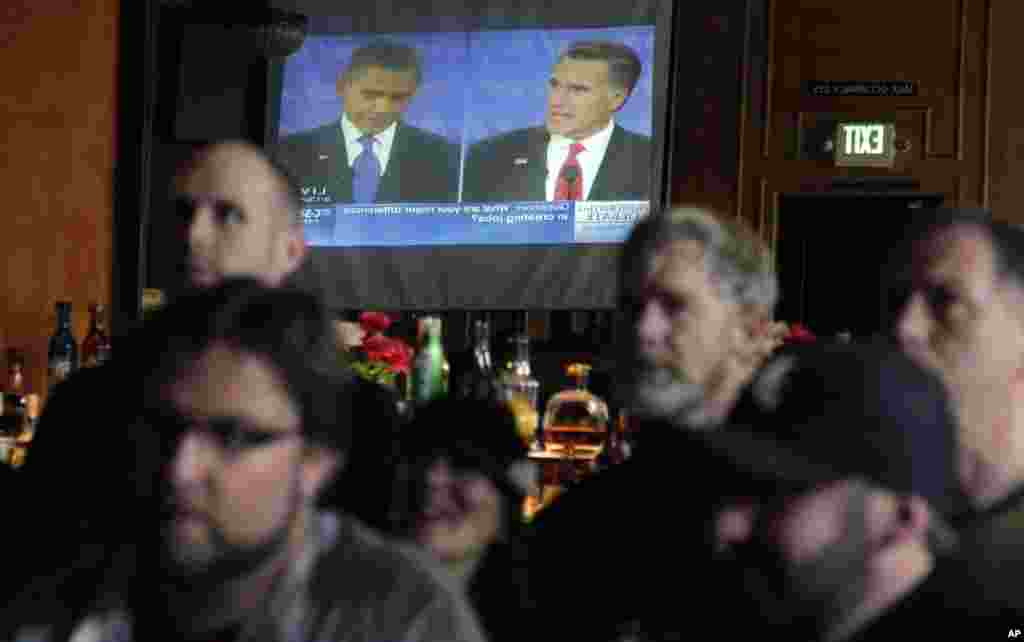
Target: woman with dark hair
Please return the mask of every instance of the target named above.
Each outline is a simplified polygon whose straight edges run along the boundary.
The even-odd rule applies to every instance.
[[[523,640],[528,619],[525,612],[531,607],[523,541],[522,504],[535,485],[535,471],[527,456],[527,449],[517,434],[514,414],[503,405],[485,401],[463,400],[441,400],[417,410],[414,419],[402,429],[402,462],[394,500],[395,534],[414,543],[441,563],[463,586],[490,640]]]

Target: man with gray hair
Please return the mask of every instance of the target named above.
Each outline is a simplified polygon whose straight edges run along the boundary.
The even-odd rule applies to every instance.
[[[651,217],[638,224],[624,246],[619,272],[619,300],[628,332],[623,348],[619,381],[626,406],[639,417],[674,419],[692,428],[718,424],[731,409],[739,393],[759,364],[758,345],[767,329],[779,292],[769,253],[762,243],[737,220],[728,220],[700,208],[675,208],[660,216]]]
[[[574,639],[608,639],[608,634],[623,633],[651,595],[644,591],[653,570],[670,573],[703,554],[710,559],[711,549],[669,559],[681,541],[697,540],[721,489],[701,486],[687,488],[687,503],[673,508],[675,528],[664,524],[666,506],[660,492],[672,490],[695,429],[717,426],[727,417],[756,368],[753,348],[767,328],[778,290],[767,250],[743,225],[698,208],[677,208],[648,218],[636,225],[624,247],[619,270],[619,300],[627,328],[617,384],[628,412],[640,423],[636,453],[629,460],[590,477],[537,514],[529,547],[529,563],[536,607],[542,610],[554,604],[560,613],[587,612],[585,626],[574,619],[565,636]],[[567,550],[577,559],[602,561],[573,568],[571,590],[564,589],[564,563]],[[624,546],[629,555],[608,557],[609,542]],[[617,595],[612,605],[606,600],[611,591]],[[563,620],[553,613],[546,622]],[[701,579],[686,571],[697,584]],[[599,614],[592,606],[602,604]]]

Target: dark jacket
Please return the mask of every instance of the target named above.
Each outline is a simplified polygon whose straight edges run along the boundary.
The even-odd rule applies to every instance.
[[[940,558],[930,575],[902,599],[850,637],[848,642],[886,641],[904,638],[908,632],[913,630],[915,637],[942,639],[951,631],[971,631],[972,639],[1005,639],[1010,630],[1022,628],[1022,611],[1000,600],[991,600],[971,568],[970,562],[961,555],[948,558]]]
[[[545,189],[548,134],[544,127],[535,127],[508,132],[479,142],[470,148],[466,161],[463,202],[546,201]],[[594,201],[649,200],[651,185],[651,146],[649,137],[634,133],[616,125],[587,200]]]
[[[453,202],[457,200],[458,176],[458,147],[441,136],[399,121],[390,155],[377,194],[376,203],[422,202]],[[288,168],[302,188],[326,189],[329,203],[352,203],[352,174],[340,121],[335,121],[319,128],[290,135],[281,140],[274,151],[275,157]]]
[[[535,611],[552,639],[613,640],[627,633],[660,629],[656,639],[673,640],[672,626],[685,640],[712,618],[711,611],[719,609],[710,596],[719,594],[710,587],[715,578],[712,566],[708,525],[722,486],[711,462],[691,457],[688,436],[683,430],[655,432],[651,429],[630,460],[584,479],[536,516],[529,537],[529,567]]]
[[[960,536],[960,550],[975,579],[975,590],[988,601],[1004,603],[1024,613],[1024,593],[1020,589],[1021,579],[1024,575],[1024,485],[995,505],[985,510],[964,516],[956,523]]]

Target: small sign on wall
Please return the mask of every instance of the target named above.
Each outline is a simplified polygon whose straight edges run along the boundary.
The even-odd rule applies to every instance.
[[[912,97],[918,95],[918,86],[916,82],[900,80],[880,81],[857,81],[813,80],[804,84],[805,94],[809,96],[822,97]]]
[[[893,123],[875,122],[839,122],[836,127],[834,141],[834,156],[836,165],[842,167],[893,167],[895,163],[895,127]]]

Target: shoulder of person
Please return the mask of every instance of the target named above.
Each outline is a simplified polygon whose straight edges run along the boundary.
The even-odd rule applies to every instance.
[[[437,594],[457,592],[456,586],[438,565],[419,550],[375,531],[349,515],[337,514],[337,534],[330,546],[322,552],[313,573],[334,585],[331,589],[331,595],[325,596],[331,601],[352,596],[356,599],[374,599],[381,600],[400,599],[408,602],[410,610],[415,610],[417,603],[422,607],[433,600]]]
[[[613,138],[617,133],[625,143],[633,145],[651,145],[651,137],[633,131],[625,128],[623,126],[616,124],[613,133]]]
[[[368,629],[362,632],[374,639],[433,642],[445,640],[473,642],[484,640],[476,618],[454,580],[423,553],[373,531],[349,516],[337,515],[336,534],[329,548],[323,552],[315,568],[309,594],[325,621],[335,621],[344,626],[357,622]]]
[[[272,151],[280,153],[299,150],[306,147],[324,144],[334,140],[340,126],[339,121],[336,120],[312,129],[297,131],[281,137],[272,147]]]
[[[519,129],[503,132],[481,140],[471,146],[471,150],[480,153],[509,150],[547,142],[544,127],[540,126]]]
[[[405,136],[419,144],[433,146],[455,149],[457,145],[442,135],[404,122],[399,123],[396,135],[401,136]]]

